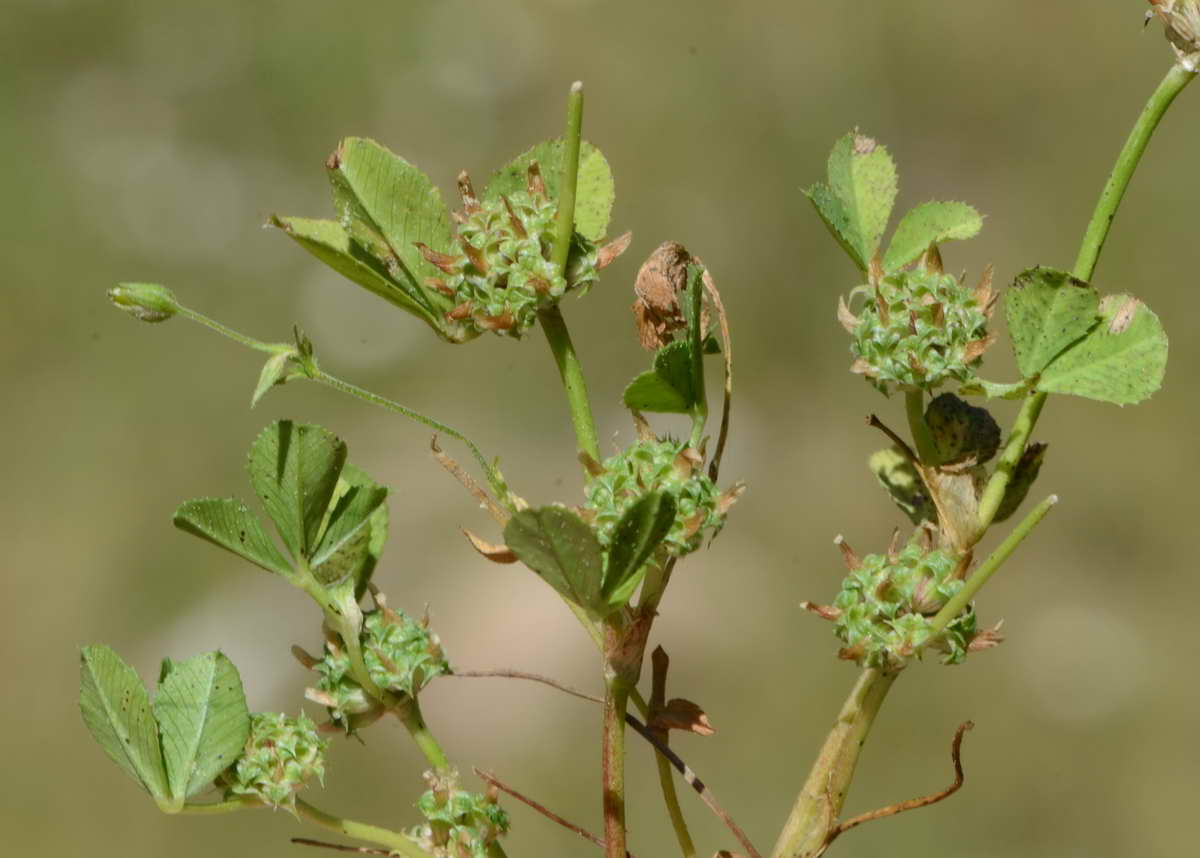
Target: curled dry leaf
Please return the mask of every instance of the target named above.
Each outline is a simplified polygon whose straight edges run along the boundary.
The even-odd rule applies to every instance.
[[[487,542],[464,528],[463,532],[477,552],[494,563],[507,564],[515,563],[518,559],[515,553],[505,545]]]
[[[664,242],[650,256],[639,269],[634,288],[636,297],[632,308],[641,344],[647,351],[654,351],[672,342],[677,331],[686,330],[687,324],[680,301],[687,287],[687,265],[701,263],[678,242]],[[708,323],[707,305],[702,314],[702,329],[707,331]]]
[[[682,698],[672,698],[665,707],[656,713],[646,726],[659,730],[678,730],[690,732],[705,736],[714,734],[715,730],[706,714],[698,704]]]
[[[618,258],[630,245],[632,238],[632,232],[628,231],[598,249],[597,253],[596,268],[602,270]]]

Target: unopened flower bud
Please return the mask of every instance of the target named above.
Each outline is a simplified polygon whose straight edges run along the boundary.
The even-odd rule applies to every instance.
[[[107,294],[111,302],[119,308],[146,322],[161,322],[174,316],[180,308],[177,300],[172,291],[158,284],[146,283],[121,283],[108,290]]]

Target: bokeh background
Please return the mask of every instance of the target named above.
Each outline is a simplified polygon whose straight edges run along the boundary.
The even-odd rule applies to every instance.
[[[307,329],[326,368],[468,431],[532,502],[578,501],[581,484],[565,409],[542,337],[444,347],[419,323],[339,278],[263,223],[270,213],[325,215],[331,210],[321,162],[342,135],[371,135],[426,169],[450,199],[459,168],[480,177],[536,141],[559,134],[568,84],[587,82],[586,135],[606,152],[618,180],[614,230],[633,229],[635,243],[586,300],[565,307],[589,375],[605,445],[632,437],[618,395],[648,360],[636,345],[628,308],[636,266],[663,239],[684,241],[713,271],[734,322],[738,397],[724,475],[750,484],[721,538],[678,571],[653,638],[673,654],[672,692],[701,702],[719,730],[714,738],[680,737],[675,744],[764,851],[769,849],[817,746],[854,678],[827,626],[798,609],[801,599],[831,599],[841,574],[833,536],[879,551],[899,517],[863,465],[882,440],[861,422],[871,409],[900,425],[902,410],[847,373],[847,344],[833,317],[835,296],[855,284],[854,272],[797,190],[821,176],[831,142],[856,125],[887,143],[901,166],[901,207],[932,198],[966,199],[988,215],[981,238],[945,250],[952,270],[995,262],[1000,283],[1034,263],[1068,267],[1099,187],[1136,113],[1173,58],[1156,27],[1143,34],[1136,0],[882,3],[538,0],[512,2],[9,0],[1,17],[0,160],[7,203],[0,212],[4,292],[0,321],[3,561],[3,851],[9,855],[116,856],[296,855],[288,836],[326,836],[279,813],[167,819],[92,744],[77,715],[78,646],[106,641],[151,678],[159,661],[221,647],[241,668],[252,708],[297,710],[306,676],[287,654],[290,642],[319,647],[316,612],[298,592],[171,528],[172,509],[190,496],[247,494],[242,456],[258,429],[279,416],[319,422],[344,436],[356,461],[393,487],[391,544],[376,578],[398,606],[431,614],[457,666],[531,669],[598,689],[598,657],[559,601],[526,570],[484,564],[462,540],[460,525],[494,537],[493,525],[429,456],[426,430],[319,388],[290,384],[248,409],[259,357],[185,322],[142,326],[108,307],[102,291],[118,279],[166,282],[191,306],[263,339],[286,339],[294,322]],[[1160,313],[1173,340],[1166,386],[1147,405],[1125,410],[1081,400],[1052,399],[1036,436],[1051,446],[1037,493],[1057,492],[1063,501],[983,596],[982,619],[1005,619],[1009,642],[955,670],[920,664],[901,678],[870,741],[848,809],[855,812],[934,790],[949,782],[948,740],[960,720],[978,722],[966,742],[967,787],[947,804],[853,831],[835,848],[853,856],[1178,856],[1194,848],[1200,702],[1195,675],[1197,419],[1200,415],[1196,216],[1200,88],[1169,114],[1121,212],[1095,282],[1104,291],[1133,291]],[[451,679],[436,683],[422,698],[432,726],[461,767],[483,766],[586,827],[600,828],[598,713],[587,704],[519,681]],[[327,810],[393,827],[415,824],[422,765],[401,729],[388,723],[332,750],[326,789],[309,797]],[[630,741],[632,848],[641,857],[676,854],[645,748]],[[512,856],[593,854],[585,843],[513,803]],[[683,800],[703,855],[736,845],[690,793]],[[989,362],[991,378],[1013,377],[1002,347]]]

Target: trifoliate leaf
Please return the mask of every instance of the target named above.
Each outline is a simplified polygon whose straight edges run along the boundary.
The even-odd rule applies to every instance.
[[[632,410],[659,413],[687,413],[696,404],[696,392],[694,388],[692,350],[689,341],[679,340],[662,347],[656,354],[653,369],[638,376],[626,387],[623,396],[624,405]]]
[[[1143,401],[1160,388],[1165,371],[1168,348],[1167,338],[1158,317],[1133,296],[1118,294],[1105,297],[1100,306],[1100,321],[1087,335],[1056,358],[1041,374],[1035,389],[1049,393],[1067,393],[1121,405]]]
[[[599,150],[587,141],[582,141],[580,150],[574,218],[574,231],[592,241],[598,241],[606,235],[615,194],[613,178],[607,161]],[[493,175],[483,193],[482,200],[495,200],[526,188],[528,168],[533,162],[537,162],[550,199],[557,199],[562,166],[564,146],[561,138],[538,144],[512,160]]]
[[[339,480],[337,492],[331,500],[319,547],[312,561],[313,573],[324,586],[331,586],[353,578],[356,593],[361,594],[379,559],[386,537],[388,516],[385,500],[389,490],[377,484],[362,470],[347,462]]]
[[[173,663],[161,681],[154,704],[154,713],[161,735],[171,797],[176,807],[181,807],[185,799],[207,788],[218,774],[228,768],[239,756],[249,733],[250,721],[240,677],[236,668],[228,658],[218,651],[197,656],[182,663]]]
[[[258,520],[241,501],[231,498],[204,498],[187,501],[176,510],[173,520],[175,526],[242,557],[268,571],[290,578],[294,575],[291,566],[279,551]]]
[[[948,240],[964,240],[976,236],[982,227],[982,219],[977,210],[963,202],[928,202],[917,206],[906,214],[897,226],[883,260],[884,272],[894,271],[915,260],[933,244],[939,244]]]
[[[80,703],[83,720],[93,737],[126,774],[143,786],[162,806],[168,804],[168,787],[157,727],[146,690],[136,672],[108,646],[85,646],[81,653],[81,680]]]
[[[626,604],[644,575],[644,565],[667,535],[675,521],[676,505],[673,497],[665,491],[648,492],[624,513],[613,532],[602,590],[609,605],[614,609]]]
[[[897,180],[895,166],[885,148],[873,139],[852,131],[835,144],[828,161],[828,184],[817,183],[805,192],[824,222],[858,267],[865,271],[878,248],[897,193]]]
[[[598,618],[606,614],[607,606],[602,592],[603,560],[601,547],[590,527],[574,512],[559,506],[546,506],[540,508],[522,510],[512,517],[504,529],[504,541],[523,563],[531,568],[562,596]]]
[[[1100,299],[1095,289],[1065,272],[1039,266],[1021,273],[1006,293],[1004,300],[1006,315],[1019,370],[1025,378],[1030,378],[1043,370],[1066,348],[1086,335],[1096,322]]]
[[[262,432],[252,445],[247,465],[251,483],[294,558],[311,558],[316,549],[319,532],[347,456],[346,444],[320,426],[278,421]]]

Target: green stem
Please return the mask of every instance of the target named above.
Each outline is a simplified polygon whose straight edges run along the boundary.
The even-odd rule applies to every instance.
[[[460,441],[466,445],[485,474],[492,489],[500,503],[507,505],[508,501],[507,487],[500,475],[488,461],[476,445],[462,433],[441,422],[384,397],[337,378],[314,366],[313,371],[309,377],[313,380],[368,403],[381,407],[411,419],[450,437]]]
[[[226,326],[187,307],[180,305],[177,310],[180,315],[204,326],[233,341],[252,349],[272,354],[278,353],[280,349],[280,344],[273,344],[260,341],[245,335]]]
[[[566,324],[559,307],[556,305],[538,312],[540,322],[553,355],[567,399],[571,418],[575,433],[578,449],[598,461],[600,457],[598,439],[582,367],[571,340]]]
[[[422,753],[438,774],[444,774],[452,768],[442,748],[427,726],[416,698],[406,696],[400,704],[392,710],[401,721]]]
[[[989,579],[1000,567],[1056,503],[1058,499],[1056,495],[1051,495],[1036,506],[1007,536],[980,567],[974,572],[964,585],[939,611],[932,620],[929,631],[929,637],[937,637],[956,616],[957,617]]]
[[[1118,208],[1151,138],[1165,113],[1185,86],[1196,77],[1196,73],[1175,64],[1167,73],[1147,102],[1119,154],[1092,214],[1072,272],[1075,277],[1084,281],[1091,280]],[[1016,464],[1023,452],[1045,402],[1046,393],[1033,392],[1026,397],[999,463],[989,481],[981,500],[979,516],[980,534],[989,527],[1003,498]]]
[[[579,450],[598,461],[599,447],[595,425],[582,368],[560,308],[557,304],[539,311],[538,316],[559,372],[566,396]],[[551,260],[559,273],[565,275],[574,233],[574,215],[578,174],[583,107],[583,90],[580,81],[572,85],[569,95],[558,191],[558,206]]]
[[[898,673],[886,674],[874,668],[863,669],[817,757],[772,853],[773,858],[815,858],[825,850],[827,834],[836,825],[847,795],[862,747],[884,700]]]
[[[671,822],[674,831],[680,847],[683,858],[696,858],[696,849],[679,803],[674,780],[674,770],[667,758],[656,750],[656,761],[661,789]]]
[[[1133,175],[1146,149],[1150,139],[1168,108],[1183,89],[1197,74],[1175,64],[1169,71],[1151,96],[1134,126],[1120,153],[1098,201],[1085,235],[1072,274],[1081,280],[1090,281],[1118,208]]]
[[[606,681],[606,690],[603,709],[602,773],[605,854],[606,858],[625,858],[626,850],[624,763],[625,714],[629,695],[629,688],[623,680],[615,676],[607,676]]]
[[[324,812],[302,800],[297,798],[295,807],[298,814],[306,820],[320,826],[361,841],[378,844],[409,858],[431,858],[430,854],[413,842],[407,835],[377,826],[341,818]]]
[[[924,416],[925,410],[923,390],[905,391],[906,414],[911,434],[917,449],[918,456],[923,464],[930,465],[937,464],[937,456],[932,435]]]
[[[176,812],[187,815],[219,815],[242,810],[266,807],[264,803],[253,797],[244,796],[212,803],[186,804]]]

